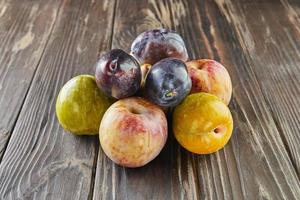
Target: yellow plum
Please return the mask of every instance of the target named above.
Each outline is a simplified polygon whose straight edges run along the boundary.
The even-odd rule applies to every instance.
[[[229,140],[232,134],[233,126],[233,120],[229,109],[220,99],[213,95],[206,93],[196,93],[190,95],[180,104],[175,108],[173,115],[173,130],[175,137],[180,144],[186,149],[194,153],[201,154],[207,154],[215,152],[224,147],[224,146]]]

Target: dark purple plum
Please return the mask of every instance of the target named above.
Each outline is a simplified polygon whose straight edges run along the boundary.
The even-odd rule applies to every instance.
[[[171,57],[179,59],[183,61],[188,61],[188,55],[186,47],[184,42],[182,38],[179,34],[174,31],[166,29],[154,29],[141,33],[133,42],[131,48],[131,54],[139,61],[141,65],[146,63],[152,65],[161,60],[165,58]]]
[[[192,83],[188,73],[187,68],[184,62],[178,59],[172,58],[167,58],[158,62],[151,67],[146,77],[145,86],[145,94],[148,99],[154,103],[160,106],[165,107],[172,107],[178,105],[189,93],[191,89]]]
[[[141,83],[141,70],[139,65],[137,61],[130,55],[120,49],[113,49],[107,53],[102,56],[96,64],[96,69],[95,74],[96,82],[99,88],[107,95],[114,98],[119,99],[128,97],[133,95],[137,92],[140,87]]]

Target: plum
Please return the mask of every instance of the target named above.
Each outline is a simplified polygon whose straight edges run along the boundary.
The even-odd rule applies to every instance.
[[[127,167],[140,167],[146,164],[155,158],[160,153],[166,142],[168,134],[168,128],[166,116],[160,108],[152,103],[140,97],[129,97],[115,102],[105,113],[101,122],[99,133],[99,138],[101,146],[105,154],[113,161],[119,165]]]
[[[193,60],[186,63],[192,82],[192,86],[191,93],[206,92],[215,95],[221,99],[227,106],[230,101],[232,93],[232,85],[229,73],[223,65],[218,62],[214,60],[206,59],[200,59],[198,60]]]
[[[219,150],[225,146],[228,142],[232,134],[233,128],[233,119],[230,111],[226,104],[220,100],[217,96],[210,94],[201,92],[199,93],[192,94],[185,98],[183,102],[175,108],[173,115],[173,132],[178,142],[186,149],[194,153],[201,154],[207,154],[215,152]]]
[[[135,58],[120,49],[113,49],[107,53],[102,56],[99,60],[96,65],[95,78],[96,76],[96,82],[99,88],[107,95],[114,98],[119,99],[128,97],[134,95],[138,90],[140,88],[142,75],[141,73],[141,69],[138,62],[135,59]]]
[[[185,44],[182,38],[179,34],[174,31],[166,29],[154,29],[141,33],[133,42],[131,48],[131,54],[142,64],[148,63],[152,65],[161,60],[165,58],[172,57],[179,59],[183,61],[188,61],[188,55],[187,50]]]
[[[145,89],[145,94],[148,99],[158,105],[162,107],[171,107],[175,106],[181,102],[189,93],[191,89],[192,84],[185,64],[183,61],[173,58],[167,58],[160,61],[151,67],[146,77],[145,86],[144,91]]]
[[[113,102],[113,101],[102,93],[97,86],[94,77],[89,75],[80,75],[73,78],[66,83],[60,91],[56,103],[56,114],[59,122],[64,129],[76,135],[94,135],[98,134],[100,124],[102,117],[104,113]]]

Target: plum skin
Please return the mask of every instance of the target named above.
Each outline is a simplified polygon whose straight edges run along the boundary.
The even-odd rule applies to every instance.
[[[189,93],[191,89],[192,85],[191,79],[188,74],[187,68],[183,61],[173,58],[166,58],[153,65],[150,69],[146,77],[145,86],[144,90],[146,98],[158,105],[162,107],[171,107],[175,106],[181,102]]]
[[[99,138],[101,146],[105,154],[114,162],[119,165],[132,168],[140,167],[148,163],[158,155],[164,146],[166,142],[168,134],[167,127],[167,120],[162,110],[150,102],[140,97],[131,97],[129,98],[121,99],[113,104],[105,113],[101,122],[99,133]]]
[[[224,66],[218,62],[214,60],[206,59],[201,59],[197,60],[193,60],[186,63],[192,82],[192,86],[191,93],[205,92],[218,96],[227,106],[230,102],[232,91],[232,85],[230,76],[228,72]]]
[[[152,30],[146,31],[140,34],[133,42],[131,48],[131,54],[139,61],[141,65],[144,64],[150,64],[152,65],[161,60],[165,58],[172,57],[179,59],[183,61],[188,61],[188,55],[186,47],[184,42],[181,36],[176,32],[172,30],[164,29],[154,29]]]
[[[173,115],[173,132],[177,141],[186,149],[191,152],[198,154],[207,154],[215,152],[219,150],[225,146],[228,142],[232,134],[233,126],[233,121],[231,113],[229,109],[219,98],[214,95],[206,93],[200,93],[190,94],[182,103],[175,108]]]
[[[57,98],[56,105],[56,115],[61,126],[66,130],[74,134],[79,135],[94,135],[98,134],[100,122],[105,112],[108,108],[113,102],[110,98],[106,97],[99,89],[96,84],[94,76],[89,75],[80,75],[73,78],[66,83],[61,89]]]
[[[135,59],[135,58],[120,49],[113,49],[102,56],[96,64],[96,68],[95,72],[96,82],[99,88],[108,96],[118,99],[125,98],[134,95],[139,89],[141,85],[141,81],[142,77],[141,70],[139,64]]]

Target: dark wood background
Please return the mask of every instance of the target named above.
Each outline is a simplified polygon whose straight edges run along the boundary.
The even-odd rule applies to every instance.
[[[137,0],[0,0],[0,199],[124,199],[132,200],[149,199],[237,199],[300,199],[300,9],[300,0],[294,0]],[[191,58],[211,58],[222,62],[228,69],[233,81],[233,96],[230,106],[235,124],[233,136],[228,145],[217,153],[209,155],[194,155],[181,148],[170,133],[167,145],[156,159],[144,167],[136,169],[127,169],[114,165],[102,152],[97,137],[79,137],[66,133],[58,124],[55,114],[55,103],[58,92],[66,81],[78,74],[93,74],[93,66],[99,55],[112,48],[122,48],[128,52],[133,40],[140,32],[157,27],[168,27],[176,30],[184,37]]]

